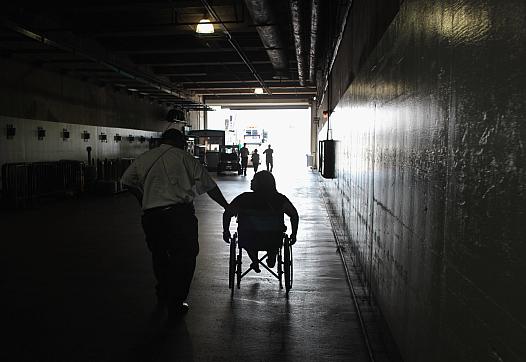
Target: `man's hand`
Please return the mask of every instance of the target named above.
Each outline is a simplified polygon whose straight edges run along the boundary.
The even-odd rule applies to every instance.
[[[142,201],[143,195],[142,191],[138,188],[132,186],[128,186],[128,188],[127,188],[130,193],[135,196],[135,197],[142,208]]]
[[[223,233],[223,240],[227,243],[229,244],[230,242],[231,234],[230,236],[230,231],[228,230],[224,230]]]
[[[294,245],[296,242],[296,235],[294,234],[293,233],[290,237],[290,245]]]

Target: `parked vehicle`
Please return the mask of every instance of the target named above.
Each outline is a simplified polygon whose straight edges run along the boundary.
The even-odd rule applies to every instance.
[[[219,159],[217,166],[217,174],[220,175],[227,173],[236,173],[241,176],[242,172],[239,155],[239,151],[238,146],[228,146],[220,146]]]

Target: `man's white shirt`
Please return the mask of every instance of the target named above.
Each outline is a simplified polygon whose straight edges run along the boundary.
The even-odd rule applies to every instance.
[[[130,165],[121,178],[122,183],[139,189],[143,192],[142,205],[143,210],[158,207],[192,202],[196,195],[204,194],[216,187],[216,183],[197,159],[187,152],[166,144],[161,144],[160,146],[141,155]]]

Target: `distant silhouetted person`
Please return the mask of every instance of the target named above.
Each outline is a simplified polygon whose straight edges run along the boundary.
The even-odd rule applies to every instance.
[[[199,251],[198,238],[198,223],[195,213],[193,202],[195,195],[206,193],[216,202],[225,208],[229,206],[219,188],[199,161],[185,151],[186,143],[184,135],[176,129],[169,129],[162,134],[161,145],[141,155],[131,164],[122,177],[122,181],[137,198],[143,210],[142,223],[146,238],[146,242],[152,254],[153,268],[157,283],[156,287],[159,306],[167,306],[170,320],[176,320],[188,311],[188,305],[185,301],[188,295],[196,264],[196,257]]]
[[[260,156],[257,149],[255,149],[252,154],[251,156],[251,160],[254,168],[254,173],[257,173],[258,167],[260,163]]]
[[[223,240],[229,244],[231,235],[229,229],[231,217],[238,216],[238,225],[239,245],[246,250],[252,262],[250,266],[255,272],[260,272],[258,254],[258,250],[267,250],[267,264],[271,269],[275,265],[278,252],[282,242],[282,236],[286,229],[283,218],[284,214],[289,215],[292,229],[290,245],[293,245],[296,241],[299,219],[297,210],[287,197],[277,191],[274,176],[268,171],[261,171],[255,174],[251,182],[251,188],[254,192],[245,192],[236,197],[225,211],[223,217]]]
[[[262,153],[266,155],[266,163],[267,171],[268,171],[272,172],[273,168],[273,149],[272,149],[270,144],[269,144],[267,149]]]
[[[245,142],[243,146],[240,150],[241,163],[242,171],[243,175],[246,176],[246,174],[248,163],[249,150],[248,149],[246,146],[246,144]]]

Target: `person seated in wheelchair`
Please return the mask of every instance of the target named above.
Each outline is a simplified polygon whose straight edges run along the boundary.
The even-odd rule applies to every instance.
[[[260,171],[255,174],[251,182],[251,192],[246,192],[239,195],[233,200],[225,211],[223,217],[223,240],[229,244],[231,236],[229,229],[231,217],[237,216],[238,222],[238,238],[239,246],[245,249],[252,262],[250,266],[255,272],[260,273],[258,251],[267,251],[267,265],[271,268],[275,266],[277,255],[283,241],[283,235],[286,230],[284,219],[284,214],[289,215],[292,229],[290,237],[290,244],[293,245],[296,241],[299,217],[296,209],[286,196],[277,191],[274,176],[268,171]]]

